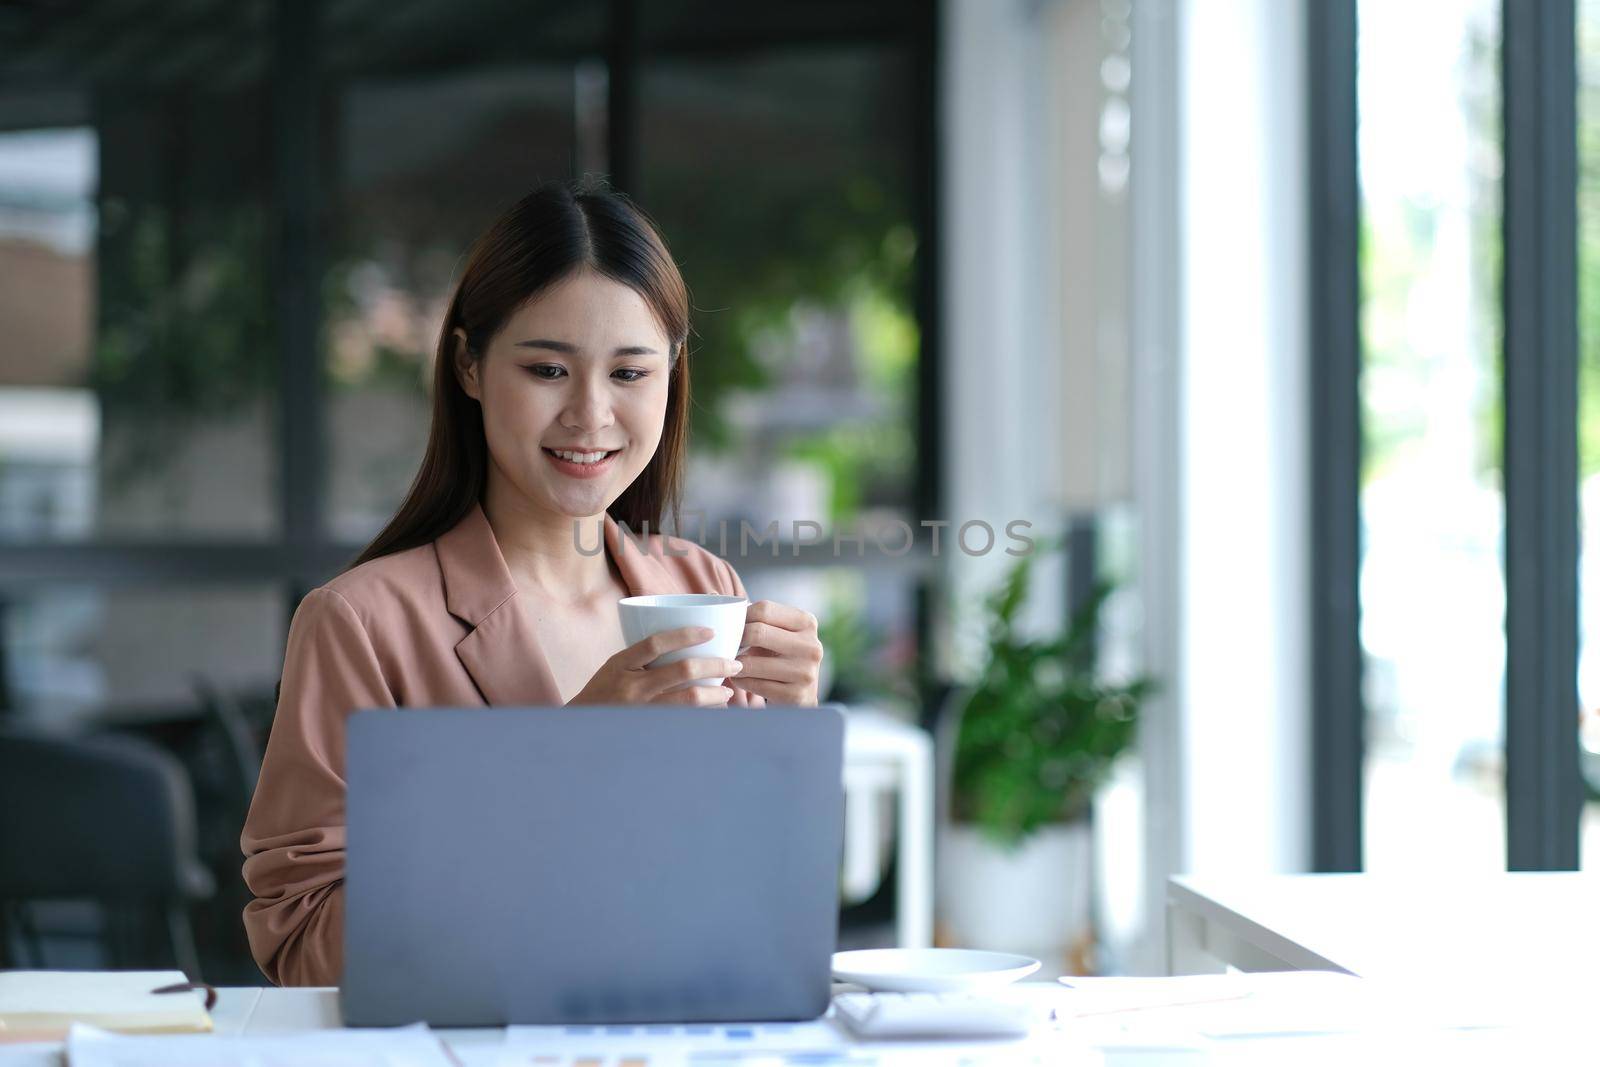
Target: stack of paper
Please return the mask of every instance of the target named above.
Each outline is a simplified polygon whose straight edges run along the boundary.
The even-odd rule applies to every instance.
[[[156,994],[153,990],[188,981],[179,971],[80,972],[51,971],[0,971],[0,1042],[60,1040],[74,1022],[123,1033],[204,1033],[213,1028],[200,991]]]
[[[1383,1007],[1362,980],[1343,973],[1301,971],[1272,973],[1205,975],[1156,978],[1119,977],[1107,978],[1064,977],[1059,981],[1070,990],[1056,1005],[1057,1018],[1086,1024],[1106,1021],[1134,1027],[1147,1020],[1186,1024],[1209,1038],[1341,1032],[1371,1028]]]
[[[1406,984],[1366,980],[1340,973],[1307,971],[1152,978],[1061,978],[1067,989],[1055,1003],[1056,1018],[1064,1028],[1102,1049],[1128,1046],[1238,1051],[1255,1045],[1288,1063],[1287,1044],[1293,1042],[1295,1062],[1304,1062],[1315,1047],[1343,1065],[1361,1057],[1351,1051],[1374,1048],[1448,1049],[1475,1062],[1494,1062],[1493,1049],[1537,1040],[1548,1044],[1588,1016],[1578,1004],[1584,989],[1571,982],[1562,993],[1522,975],[1520,983],[1493,982],[1487,975],[1460,976],[1421,974]],[[1430,1057],[1392,1057],[1391,1062],[1416,1061]]]

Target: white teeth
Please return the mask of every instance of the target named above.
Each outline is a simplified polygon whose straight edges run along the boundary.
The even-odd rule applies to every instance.
[[[558,450],[550,450],[559,457],[569,461],[581,464],[590,464],[598,462],[606,457],[609,453],[605,452],[582,453]]]

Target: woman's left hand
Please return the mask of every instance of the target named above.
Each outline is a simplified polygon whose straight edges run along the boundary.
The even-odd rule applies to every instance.
[[[813,706],[818,703],[819,672],[824,650],[818,637],[818,624],[815,616],[798,608],[763,599],[749,605],[741,646],[747,650],[737,657],[744,665],[743,672],[725,682],[735,693],[728,706],[763,707],[768,704]]]

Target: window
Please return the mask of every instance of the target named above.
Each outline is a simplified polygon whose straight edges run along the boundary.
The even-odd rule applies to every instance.
[[[1467,0],[1442,7],[1361,2],[1357,56],[1362,257],[1362,423],[1360,634],[1365,657],[1366,733],[1364,867],[1376,871],[1449,868],[1500,869],[1504,866],[1503,718],[1505,661],[1500,464],[1499,294],[1500,184],[1498,5],[1490,0]]]
[[[1326,284],[1315,291],[1318,389],[1312,399],[1318,563],[1314,610],[1318,864],[1333,869],[1409,867],[1563,869],[1577,863],[1581,806],[1577,712],[1591,672],[1579,666],[1580,483],[1593,460],[1579,436],[1591,375],[1579,375],[1578,339],[1592,349],[1585,240],[1592,214],[1589,89],[1580,90],[1575,59],[1588,56],[1595,15],[1572,4],[1504,5],[1472,0],[1426,9],[1344,0],[1319,10],[1310,38],[1314,127],[1313,271],[1337,283],[1359,263],[1360,295]],[[1327,403],[1360,378],[1360,404]],[[1363,450],[1359,490],[1342,465]],[[1362,656],[1346,656],[1340,645],[1358,631]],[[1346,361],[1359,320],[1361,360]]]
[[[307,589],[338,572],[392,514],[412,479],[428,433],[429,378],[443,307],[468,242],[538,181],[610,172],[657,215],[695,296],[696,410],[687,505],[714,521],[811,519],[845,525],[910,514],[938,481],[931,448],[917,458],[919,427],[933,426],[925,337],[937,304],[932,269],[932,8],[910,3],[868,5],[419,2],[396,12],[369,1],[191,4],[157,19],[130,20],[119,6],[31,7],[0,23],[0,429],[0,715],[98,729],[123,713],[200,717],[198,688],[244,691],[240,706],[269,716],[290,611]],[[751,592],[813,609],[842,655],[826,667],[839,699],[910,702],[919,673],[923,570],[917,558],[879,565],[787,552],[735,560]],[[257,980],[243,946],[222,938],[207,977]],[[201,834],[224,844],[218,884],[237,886],[237,825],[207,825]],[[237,900],[219,897],[215,928],[237,932]]]

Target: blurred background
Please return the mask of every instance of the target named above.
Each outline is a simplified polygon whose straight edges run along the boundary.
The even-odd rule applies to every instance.
[[[937,942],[1048,949],[1079,971],[1160,971],[1165,877],[1180,871],[1505,869],[1522,841],[1572,841],[1553,866],[1600,857],[1600,810],[1578,767],[1600,762],[1600,728],[1577,713],[1600,705],[1596,552],[1582,550],[1567,688],[1524,709],[1508,682],[1505,456],[1519,431],[1506,420],[1507,93],[1502,7],[1490,0],[1395,5],[1377,0],[907,0],[734,3],[729,0],[233,0],[0,1],[0,730],[142,765],[153,776],[148,810],[107,786],[109,771],[15,747],[0,864],[0,951],[11,966],[184,965],[218,984],[261,982],[244,941],[238,834],[270,723],[288,620],[304,592],[342,570],[402,500],[426,442],[431,349],[465,248],[503,209],[541,180],[605,175],[656,218],[691,287],[695,410],[686,506],[710,530],[779,522],[782,544],[730,556],[753,596],[802,605],[822,620],[826,692],[892,739],[934,739],[937,797],[867,776],[841,891],[842,944],[891,944],[906,932],[908,804],[938,817]],[[1600,4],[1573,10],[1577,92],[1536,117],[1568,132],[1575,175],[1571,382],[1574,479],[1547,492],[1554,517],[1599,508]],[[1551,764],[1578,799],[1523,820],[1507,787],[1508,725],[1539,718],[1565,732]],[[73,866],[120,835],[110,809],[147,828],[160,808],[163,874],[137,893],[132,868]],[[1026,880],[1064,927],[1016,932],[982,926]],[[21,842],[81,801],[87,831],[45,854]],[[1004,531],[1015,520],[1049,546],[1019,577]],[[998,855],[975,858],[957,830],[980,826]],[[817,522],[821,544],[794,544],[793,521]],[[1020,858],[1059,825],[1076,836]],[[1073,620],[1090,639],[1052,646]]]

